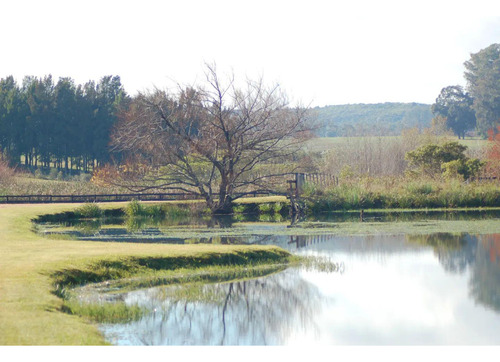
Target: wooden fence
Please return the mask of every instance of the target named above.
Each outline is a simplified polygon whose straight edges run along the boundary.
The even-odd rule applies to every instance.
[[[145,201],[191,200],[200,199],[197,195],[186,193],[137,193],[133,194],[104,194],[82,195],[0,195],[0,204],[16,204],[39,203],[75,203],[98,202],[125,202],[134,200]],[[289,180],[289,193],[271,192],[260,192],[258,191],[245,194],[245,197],[269,196],[274,195],[289,196],[292,192],[298,196],[306,183],[309,183],[321,186],[337,186],[339,181],[338,177],[331,175],[318,173],[314,174],[297,173],[294,180]]]
[[[296,178],[299,189],[305,184],[308,183],[313,184],[319,186],[338,186],[338,181],[339,183],[338,177],[329,174],[315,173],[300,173],[296,174]]]
[[[98,202],[125,202],[134,200],[141,201],[158,201],[181,200],[194,200],[199,199],[199,196],[193,194],[183,193],[138,193],[134,194],[105,194],[83,195],[4,195],[0,195],[0,203],[7,204],[47,203],[75,203]],[[252,197],[276,195],[286,195],[284,194],[265,192],[252,192],[246,197]]]
[[[303,191],[303,189],[306,184],[313,184],[319,186],[327,187],[338,186],[339,180],[337,176],[327,174],[313,173],[295,173],[295,180],[288,180],[288,190],[289,195],[293,195],[297,198]]]

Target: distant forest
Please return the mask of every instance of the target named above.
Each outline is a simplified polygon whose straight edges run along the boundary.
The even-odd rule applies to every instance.
[[[70,78],[60,78],[56,83],[50,75],[42,78],[25,77],[20,85],[10,76],[0,80],[0,159],[5,158],[13,165],[22,165],[28,168],[42,168],[55,167],[66,170],[74,169],[89,171],[110,159],[109,141],[112,128],[116,121],[119,110],[125,106],[128,99],[118,76],[105,76],[98,82],[90,81],[84,84],[77,84]]]
[[[431,110],[431,105],[415,103],[379,103],[377,104],[359,104],[337,105],[313,108],[313,110],[318,122],[318,126],[317,135],[323,137],[350,136],[375,135],[399,135],[403,129],[414,128],[416,127],[420,129],[430,127],[433,116]]]

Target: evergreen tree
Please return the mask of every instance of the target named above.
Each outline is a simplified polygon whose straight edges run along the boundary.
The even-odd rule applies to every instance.
[[[51,75],[40,78],[28,76],[23,79],[22,87],[18,86],[12,76],[0,80],[0,153],[8,157],[11,163],[17,163],[24,159],[25,166],[54,166],[68,170],[70,165],[86,171],[109,159],[109,148],[110,132],[117,119],[118,110],[126,105],[128,98],[118,76],[105,76],[97,83],[90,81],[83,85],[78,85],[70,78],[60,78],[55,85]]]

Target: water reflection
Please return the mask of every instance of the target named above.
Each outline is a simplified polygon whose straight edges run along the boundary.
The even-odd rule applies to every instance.
[[[260,215],[252,214],[239,214],[201,217],[193,216],[181,216],[160,218],[140,217],[110,217],[92,220],[81,219],[67,220],[59,224],[43,223],[46,227],[57,226],[72,227],[82,235],[89,235],[107,232],[105,228],[120,228],[130,233],[136,233],[146,229],[154,229],[159,230],[172,227],[184,227],[194,229],[200,228],[213,229],[226,229],[233,228],[236,223],[256,223],[260,222],[273,223],[287,222],[283,215],[277,213]],[[500,210],[476,210],[474,211],[435,211],[363,212],[363,221],[370,222],[424,221],[435,220],[476,220],[496,218],[500,218]],[[337,212],[327,213],[306,217],[302,217],[300,221],[314,221],[335,223],[340,222],[360,222],[360,213],[356,212]],[[293,219],[291,225],[300,220]]]
[[[126,294],[127,303],[139,303],[157,311],[140,321],[126,325],[101,327],[107,338],[116,344],[218,345],[353,344],[500,344],[498,329],[500,322],[500,234],[475,236],[466,234],[441,234],[414,236],[394,235],[350,236],[282,236],[274,239],[294,253],[320,255],[345,264],[345,272],[328,274],[319,272],[293,269],[268,277],[255,280],[204,286],[194,293],[166,288],[158,288]]]
[[[480,237],[477,250],[475,254],[476,258],[476,262],[472,264],[472,272],[473,276],[469,284],[472,295],[476,301],[497,311],[500,312],[500,234],[493,234]]]
[[[318,331],[313,318],[329,301],[323,299],[317,287],[300,277],[297,270],[288,270],[282,273],[261,279],[202,286],[186,301],[177,295],[179,288],[157,288],[128,294],[126,303],[145,305],[156,312],[138,322],[130,324],[127,328],[108,326],[104,327],[105,333],[117,341],[128,340],[131,344],[156,345],[281,345],[295,332],[297,328],[311,332]]]
[[[473,236],[466,234],[431,234],[433,235],[407,236],[408,240],[426,245],[432,246],[433,250],[439,261],[445,270],[452,273],[462,274],[469,270],[470,275],[469,284],[471,294],[476,302],[500,312],[500,234]]]

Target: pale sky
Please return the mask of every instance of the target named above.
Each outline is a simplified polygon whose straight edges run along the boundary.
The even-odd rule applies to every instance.
[[[134,95],[138,90],[171,87],[175,82],[191,84],[204,78],[203,63],[214,61],[222,72],[234,72],[236,77],[263,77],[269,83],[277,82],[294,99],[313,106],[354,103],[401,102],[433,103],[443,87],[456,84],[465,85],[463,63],[474,53],[494,43],[500,43],[500,0],[420,0],[416,1],[372,0],[323,1],[317,0],[296,1],[292,0],[183,0],[179,1],[49,0],[0,0],[0,79],[12,74],[20,82],[25,75],[43,76],[51,74],[56,78],[66,76],[73,78],[78,84],[107,75],[119,75],[127,92]]]

